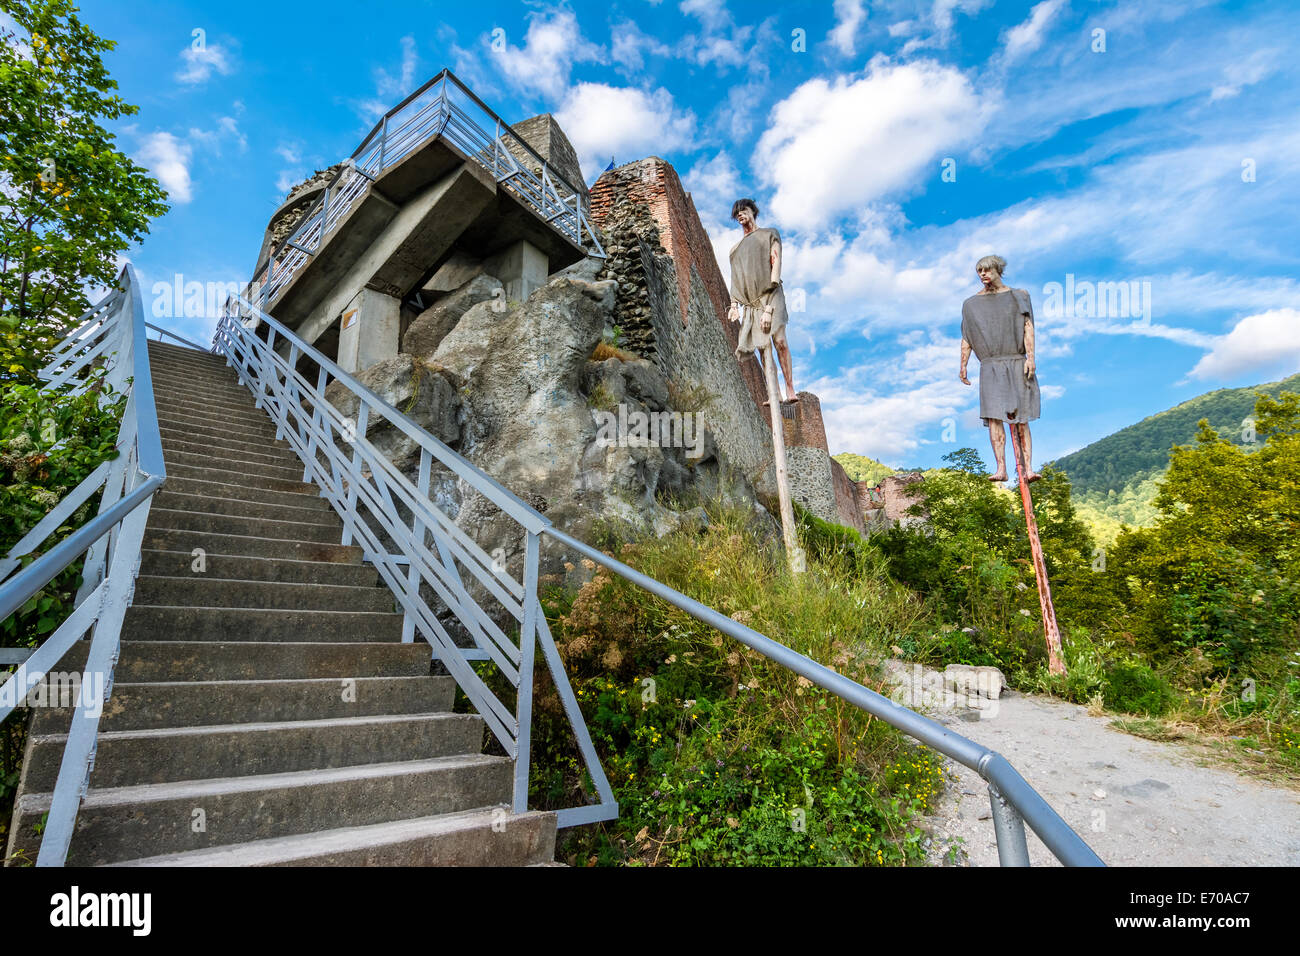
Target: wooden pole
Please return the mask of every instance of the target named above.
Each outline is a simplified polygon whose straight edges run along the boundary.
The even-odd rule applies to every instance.
[[[798,543],[789,487],[781,411],[773,351],[774,347],[769,339],[769,344],[760,350],[766,383],[771,424],[779,505],[785,549],[792,573],[799,574],[805,570],[804,554]]]
[[[1015,455],[1019,486],[1032,555],[1049,657],[1049,669],[1052,674],[1066,675],[1066,668],[1063,657],[1060,635],[1055,615],[1050,588],[1036,523],[1028,480],[1028,463],[1022,446],[1024,423],[1010,423],[1013,449]]]

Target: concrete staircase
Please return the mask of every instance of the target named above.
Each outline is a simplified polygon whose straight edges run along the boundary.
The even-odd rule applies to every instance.
[[[168,479],[150,511],[133,605],[126,615],[113,693],[101,720],[96,762],[67,860],[68,865],[529,865],[549,863],[554,857],[555,817],[551,812],[508,813],[513,766],[507,758],[483,755],[484,725],[480,716],[450,713],[455,689],[450,677],[432,676],[427,643],[401,644],[402,615],[357,546],[340,546],[341,520],[301,477],[303,466],[220,357],[150,341],[149,348]],[[42,815],[48,810],[71,715],[68,709],[34,709],[9,849],[10,862],[36,859]],[[82,641],[57,669],[67,671],[84,663],[86,644]],[[204,551],[205,570],[196,570],[196,548]]]

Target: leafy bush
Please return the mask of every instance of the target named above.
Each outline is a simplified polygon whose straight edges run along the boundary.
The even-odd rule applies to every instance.
[[[544,605],[570,678],[621,807],[619,820],[566,834],[562,854],[583,863],[655,865],[872,865],[921,862],[924,832],[919,821],[943,787],[939,760],[895,730],[593,564],[593,578],[575,592],[555,590],[545,596]],[[875,672],[891,641],[913,637],[927,626],[927,611],[912,595],[878,576],[847,574],[822,530],[810,524],[802,545],[811,556],[807,573],[791,576],[778,549],[761,547],[748,532],[748,512],[712,505],[705,532],[680,532],[655,540],[605,542],[623,561],[855,680],[883,691]],[[580,805],[592,790],[574,754],[557,695],[548,687],[539,689],[535,706],[533,796],[536,806]]]
[[[1106,706],[1113,710],[1150,716],[1161,716],[1169,710],[1176,698],[1175,692],[1166,680],[1159,676],[1146,664],[1135,662],[1124,662],[1113,667],[1107,674],[1103,695]]]

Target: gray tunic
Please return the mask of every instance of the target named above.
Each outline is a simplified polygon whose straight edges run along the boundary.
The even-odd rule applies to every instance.
[[[1032,324],[1033,317],[1029,294],[1024,289],[1009,289],[998,293],[971,295],[962,305],[962,336],[971,346],[980,363],[980,415],[986,424],[990,421],[1028,422],[1040,416],[1040,389],[1036,374],[1027,380],[1024,375],[1025,352],[1024,323],[1027,317]]]
[[[743,239],[730,251],[731,283],[730,295],[743,306],[742,323],[736,355],[742,357],[768,345],[770,338],[783,339],[788,317],[786,303],[782,286],[771,282],[771,255],[773,244],[781,242],[777,229],[757,228]],[[762,309],[770,303],[774,308],[770,335],[761,331]]]

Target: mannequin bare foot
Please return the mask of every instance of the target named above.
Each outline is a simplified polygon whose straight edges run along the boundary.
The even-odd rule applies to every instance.
[[[1007,475],[1004,468],[995,474],[986,476],[989,481],[994,482],[1005,482],[1007,479]]]
[[[1037,472],[1032,472],[1027,476],[1026,481],[1028,483],[1032,483],[1037,481],[1041,479],[1041,474]]]

